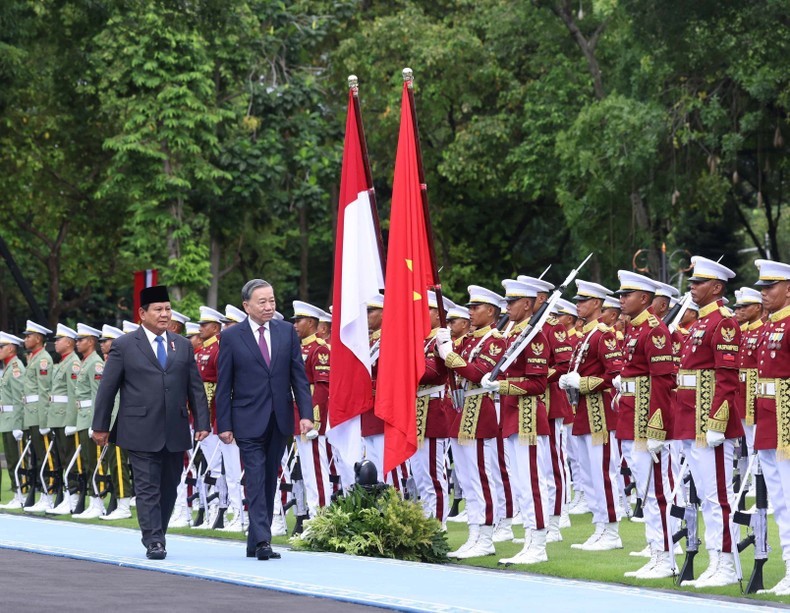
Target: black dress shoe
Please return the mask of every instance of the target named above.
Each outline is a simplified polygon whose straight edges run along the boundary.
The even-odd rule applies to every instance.
[[[156,542],[148,545],[146,553],[146,558],[153,560],[165,560],[167,553],[163,544],[158,542]]]
[[[258,560],[267,560],[273,557],[274,553],[269,542],[263,541],[256,545],[255,555]]]

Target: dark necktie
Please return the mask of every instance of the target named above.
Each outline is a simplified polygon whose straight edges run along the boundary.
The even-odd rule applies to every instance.
[[[156,336],[155,340],[157,344],[157,359],[164,370],[167,360],[167,355],[166,350],[164,344],[164,340],[163,336]]]
[[[259,347],[263,358],[268,368],[270,364],[270,357],[269,348],[265,338],[264,329],[265,331],[265,326],[260,326],[258,331],[259,333]]]

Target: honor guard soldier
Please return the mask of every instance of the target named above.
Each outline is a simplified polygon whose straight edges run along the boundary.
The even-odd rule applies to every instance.
[[[317,337],[329,342],[331,337],[332,313],[320,309],[320,313],[318,327],[316,333]]]
[[[585,494],[585,500],[591,511],[595,530],[584,544],[572,544],[572,548],[590,551],[600,551],[623,548],[619,533],[619,517],[617,503],[620,497],[618,479],[619,466],[616,443],[613,433],[614,419],[612,408],[612,380],[620,372],[622,355],[616,338],[610,327],[600,321],[603,302],[612,292],[601,285],[576,279],[577,291],[575,299],[579,316],[585,323],[582,329],[583,339],[576,347],[573,353],[570,372],[560,378],[560,387],[573,396],[576,409],[572,433],[575,438],[581,472],[581,484]]]
[[[485,374],[481,382],[484,387],[500,395],[502,434],[510,461],[509,468],[510,479],[515,491],[525,530],[525,537],[523,549],[513,557],[500,560],[502,564],[532,564],[547,561],[546,546],[550,510],[548,504],[548,481],[554,481],[550,447],[548,410],[544,403],[549,367],[550,345],[541,329],[514,362],[500,378],[492,381],[489,374]],[[536,302],[537,288],[515,280],[504,280],[508,316],[513,325],[505,336],[507,347],[511,346],[529,323]]]
[[[72,432],[68,436],[65,428],[76,426],[75,391],[76,383],[81,367],[81,360],[75,351],[76,331],[59,323],[55,333],[55,348],[61,357],[60,362],[54,366],[48,417],[48,424],[55,441],[53,448],[53,456],[58,471],[61,476],[64,469],[68,467],[76,451],[76,442]],[[67,477],[67,488],[63,501],[52,509],[48,509],[46,513],[56,515],[66,515],[74,512],[80,500],[79,490],[80,486],[78,468],[75,461]]]
[[[192,322],[187,322],[185,329],[185,335],[191,342],[196,355],[202,346],[202,342],[200,338],[200,328],[199,324]]]
[[[112,521],[132,518],[131,507],[131,498],[133,494],[131,482],[128,456],[127,452],[113,443],[108,443],[107,456],[113,490],[117,500],[117,506],[113,511],[105,515],[100,516],[101,520]],[[103,355],[108,356],[112,346],[113,341],[123,335],[123,331],[115,327],[105,324],[101,331],[100,344]],[[119,396],[116,397],[111,423],[111,431],[114,425],[119,408]]]
[[[471,330],[469,310],[465,307],[455,304],[447,310],[447,324],[451,334],[451,338],[453,342],[465,337]]]
[[[308,381],[311,387],[314,430],[307,436],[302,436],[299,426],[300,418],[298,408],[294,404],[294,437],[300,460],[301,469],[309,515],[315,517],[318,509],[326,506],[330,503],[332,492],[330,477],[328,445],[326,438],[328,411],[330,364],[330,353],[328,344],[316,335],[318,323],[322,310],[303,301],[293,301],[294,318],[294,328],[301,341],[301,353]]]
[[[496,519],[496,492],[501,488],[496,439],[499,428],[493,394],[480,385],[484,375],[492,371],[505,350],[505,341],[495,327],[499,314],[502,297],[483,287],[473,285],[468,287],[470,299],[467,305],[474,330],[453,346],[449,329],[439,329],[436,334],[437,352],[448,368],[460,377],[464,394],[464,404],[451,429],[451,443],[456,473],[465,494],[470,536],[461,547],[447,556],[460,559],[494,554],[493,532]]]
[[[445,527],[449,510],[449,495],[447,474],[445,468],[445,458],[448,451],[450,430],[454,416],[452,402],[447,391],[448,374],[447,368],[436,352],[436,334],[440,326],[438,302],[435,292],[428,290],[428,301],[431,331],[424,342],[425,370],[419,384],[416,400],[416,413],[418,448],[410,461],[412,473],[425,517],[434,517]],[[452,301],[443,298],[443,306],[446,314],[452,307]]]
[[[72,515],[78,519],[97,519],[106,513],[101,497],[97,494],[102,493],[104,483],[97,480],[98,493],[93,488],[93,474],[103,477],[106,473],[105,466],[97,467],[101,450],[91,438],[92,432],[91,426],[93,418],[95,397],[104,372],[104,361],[97,349],[98,341],[101,331],[78,322],[77,331],[77,350],[83,357],[76,385],[76,399],[77,415],[76,426],[81,448],[80,458],[87,480],[90,503],[81,514]]]
[[[568,487],[565,462],[568,442],[564,440],[563,431],[566,420],[572,417],[572,411],[566,395],[559,387],[559,378],[568,372],[573,348],[565,326],[555,317],[550,317],[543,326],[542,332],[546,339],[549,351],[548,372],[548,385],[543,397],[543,402],[548,412],[551,469],[552,473],[547,475],[548,509],[549,520],[548,529],[548,542],[562,541],[560,528],[569,526],[568,507],[566,499]],[[554,285],[543,280],[521,274],[517,280],[537,289],[536,301],[532,312],[536,310],[549,298],[549,293],[555,289]]]
[[[678,289],[668,284],[653,280],[656,288],[652,305],[652,309],[655,316],[659,319],[663,321],[671,309],[672,304],[672,300],[678,297],[679,293]]]
[[[755,264],[759,270],[759,280],[757,284],[761,289],[762,303],[770,315],[764,328],[758,350],[758,371],[754,445],[757,452],[770,499],[774,509],[774,518],[778,528],[783,560],[786,568],[784,578],[776,585],[764,592],[782,596],[790,596],[790,265],[766,260],[756,260]]]
[[[618,330],[618,323],[620,319],[621,311],[621,306],[619,300],[614,296],[608,296],[604,301],[602,308],[601,322],[608,326],[615,335],[622,350],[622,345],[624,338],[624,333],[622,330]]]
[[[186,323],[190,322],[192,320],[185,315],[177,311],[171,311],[172,315],[171,320],[169,327],[170,331],[176,334],[182,334],[184,331]]]
[[[122,321],[122,331],[125,335],[135,331],[139,328],[139,324],[137,324],[127,320]]]
[[[225,308],[225,319],[224,328],[227,328],[242,322],[246,319],[247,315],[244,311],[228,303]]]
[[[657,285],[651,279],[629,271],[619,270],[618,275],[620,282],[619,295],[623,313],[630,318],[630,326],[624,338],[623,364],[619,384],[620,396],[617,436],[622,442],[622,450],[636,482],[638,492],[643,501],[646,539],[651,550],[651,558],[641,569],[624,574],[643,579],[656,579],[672,577],[675,573],[673,533],[668,523],[668,498],[670,491],[668,433],[672,433],[672,393],[675,371],[671,339],[668,328],[653,312],[652,305]]]
[[[47,463],[47,448],[49,444],[49,430],[47,422],[53,364],[51,356],[44,348],[46,336],[53,333],[47,328],[29,320],[23,333],[25,347],[28,352],[28,366],[25,372],[24,385],[24,400],[25,404],[24,419],[25,430],[32,443],[33,459],[30,466],[34,471],[36,488],[43,489],[39,479],[40,471],[43,463]],[[49,492],[43,491],[38,502],[24,509],[27,512],[43,512],[55,506]],[[54,463],[47,468],[53,471]],[[52,480],[48,480],[47,484],[52,486]]]
[[[0,358],[4,366],[0,380],[0,428],[8,472],[12,489],[16,487],[16,467],[19,462],[23,448],[22,442],[24,425],[23,404],[25,367],[17,355],[20,347],[24,344],[23,339],[4,332],[0,332]],[[22,488],[15,489],[14,497],[6,504],[0,506],[4,509],[21,509],[25,501]]]
[[[736,583],[739,579],[735,569],[732,515],[729,497],[732,480],[734,448],[738,438],[744,433],[735,405],[738,382],[740,329],[730,310],[725,307],[723,298],[728,280],[736,276],[732,270],[714,261],[696,255],[692,259],[693,273],[689,280],[692,298],[699,306],[699,319],[691,326],[687,340],[682,350],[677,380],[677,409],[675,417],[675,439],[682,442],[684,454],[701,500],[705,531],[704,541],[710,556],[710,564],[697,581],[683,582],[698,587],[715,587]]]
[[[750,457],[753,452],[754,446],[754,431],[757,385],[758,353],[758,345],[764,330],[762,299],[760,292],[750,287],[743,287],[736,291],[736,302],[734,306],[737,314],[741,315],[743,319],[741,323],[741,340],[739,356],[739,387],[736,396],[736,407],[744,428],[746,446]],[[745,471],[748,466],[748,457],[742,456],[739,460],[741,479],[745,478]]]

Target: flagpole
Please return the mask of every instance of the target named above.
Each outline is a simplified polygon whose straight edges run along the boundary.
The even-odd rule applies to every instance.
[[[363,124],[359,99],[358,77],[355,75],[348,75],[348,86],[352,96],[353,106],[360,144],[368,194],[371,206],[371,210],[382,269],[382,278],[385,278],[386,263],[375,191],[372,176]]]
[[[407,90],[415,137],[417,161],[422,206],[430,256],[434,287],[434,292],[436,296],[440,327],[446,327],[447,323],[442,291],[438,271],[437,261],[434,244],[434,237],[431,223],[427,191],[418,126],[413,88],[414,83],[413,70],[407,67],[403,69],[402,74]],[[453,398],[455,399],[457,386],[454,376],[449,376],[449,383]]]

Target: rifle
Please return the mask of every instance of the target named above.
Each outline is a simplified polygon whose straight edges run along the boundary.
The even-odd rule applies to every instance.
[[[100,453],[92,478],[92,483],[94,494],[97,498],[102,499],[110,494],[110,502],[106,512],[111,513],[117,506],[117,501],[113,485],[111,476],[105,472],[104,474],[99,474],[102,469],[102,464],[109,448],[109,444],[103,447]]]
[[[102,464],[106,455],[109,445],[104,445],[97,461],[96,466],[93,472],[92,479],[92,486],[95,497],[101,498],[102,494],[99,486],[99,482],[104,482],[106,485],[105,476],[99,476],[99,471],[101,470]]]
[[[698,536],[698,511],[700,500],[697,495],[693,477],[689,474],[689,496],[685,507],[679,507],[673,503],[670,512],[672,517],[684,520],[686,526],[674,535],[672,546],[685,536],[687,541],[686,550],[686,557],[676,580],[676,584],[681,586],[684,581],[694,581],[693,561],[698,552],[701,542]],[[678,487],[682,481],[681,475],[679,476]],[[687,460],[683,465],[687,465]]]
[[[490,380],[494,381],[502,370],[506,370],[518,357],[542,328],[560,297],[577,276],[579,271],[593,255],[592,251],[578,267],[573,269],[562,283],[531,317],[529,322],[513,343],[509,347],[490,374]]]
[[[83,512],[86,492],[86,484],[81,471],[78,471],[79,491],[78,489],[79,498],[75,508],[70,510],[72,513],[77,514]],[[79,456],[81,449],[81,444],[77,444],[76,450],[66,468],[64,475],[65,482],[68,483],[68,476],[74,466],[74,464],[78,462]]]
[[[663,321],[668,326],[670,333],[674,333],[679,327],[685,313],[691,305],[692,301],[690,292],[687,292],[675,306],[668,312]]]
[[[207,486],[216,486],[217,478],[211,476],[211,466],[219,449],[219,445],[216,445],[211,455],[207,460],[203,472],[198,472],[195,480],[197,492],[188,498],[189,503],[199,498],[201,506],[193,527],[202,525],[207,512],[209,503],[218,498],[219,494],[215,491],[211,496],[207,496]]]
[[[25,445],[15,466],[14,475],[15,483],[20,502],[22,497],[22,490],[24,486],[30,488],[30,480],[29,476],[30,470],[27,468],[24,469],[25,475],[24,473],[25,480],[24,484],[20,481],[20,477],[19,473],[25,458],[29,453],[32,440],[29,436],[27,442]],[[19,444],[21,445],[21,440]]]
[[[44,442],[46,446],[45,453],[39,475],[43,493],[48,494],[54,493],[59,490],[60,486],[59,480],[60,476],[59,472],[54,469],[54,462],[52,456],[52,448],[54,444],[54,438],[50,441],[48,435],[42,435]],[[46,484],[48,479],[51,481],[51,485]]]
[[[755,478],[756,500],[756,512],[751,514],[740,511],[736,511],[733,518],[734,523],[752,528],[751,533],[737,545],[737,552],[742,552],[751,545],[755,546],[753,571],[745,590],[748,595],[764,588],[763,577],[763,568],[768,558],[767,512],[768,506],[768,496],[764,476],[758,462]]]
[[[198,470],[195,463],[198,457],[201,446],[201,441],[196,441],[189,457],[188,463],[182,474],[181,481],[181,486],[187,485],[197,489],[197,480]],[[187,503],[194,501],[196,494],[194,494],[187,499]],[[188,515],[188,525],[192,525],[191,511]],[[194,477],[188,477],[189,472],[193,472]]]

